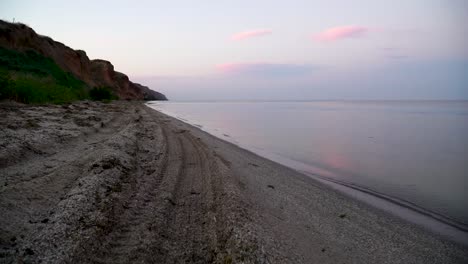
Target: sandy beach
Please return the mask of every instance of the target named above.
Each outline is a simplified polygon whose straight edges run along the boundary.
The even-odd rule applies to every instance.
[[[195,127],[151,109],[140,102],[119,101],[110,103],[82,102],[59,106],[36,106],[5,102],[0,104],[0,263],[364,263],[468,263],[468,248],[433,234],[417,226],[350,198],[298,172],[268,160],[208,134]]]

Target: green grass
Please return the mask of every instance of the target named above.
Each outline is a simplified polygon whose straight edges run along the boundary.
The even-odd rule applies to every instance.
[[[57,84],[52,78],[41,78],[37,76],[21,74],[17,74],[14,80],[10,81],[10,85],[0,88],[0,96],[4,99],[9,99],[25,103],[53,103],[57,104],[71,102],[77,100],[87,99],[88,95],[84,89],[75,89],[65,86]]]
[[[86,99],[92,99],[88,91],[89,89],[84,82],[75,77],[70,73],[64,71],[51,59],[41,55],[33,51],[22,52],[0,48],[0,99],[8,99],[26,103],[64,103]]]

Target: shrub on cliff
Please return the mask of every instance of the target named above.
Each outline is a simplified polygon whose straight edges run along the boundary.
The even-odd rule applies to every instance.
[[[100,101],[113,100],[118,98],[113,94],[113,93],[111,89],[107,87],[97,87],[90,90],[89,95],[92,100]]]
[[[6,71],[2,69],[0,69],[0,99],[8,99],[9,95],[11,92],[12,83],[11,78],[9,72]]]

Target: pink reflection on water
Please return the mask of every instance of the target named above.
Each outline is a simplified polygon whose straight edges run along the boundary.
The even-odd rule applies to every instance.
[[[324,163],[327,164],[333,168],[342,170],[346,170],[351,168],[352,166],[351,162],[346,156],[341,154],[335,149],[333,145],[329,144],[328,145],[328,149],[324,151],[325,155],[324,159]]]

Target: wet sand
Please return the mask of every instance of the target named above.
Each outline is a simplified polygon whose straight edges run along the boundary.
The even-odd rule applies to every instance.
[[[447,241],[416,226],[349,198],[306,176],[214,137],[194,127],[135,102],[117,102],[106,104],[91,102],[82,102],[63,106],[30,106],[0,102],[0,262],[61,263],[312,263],[468,263],[468,249],[461,245]]]

